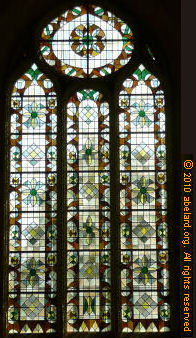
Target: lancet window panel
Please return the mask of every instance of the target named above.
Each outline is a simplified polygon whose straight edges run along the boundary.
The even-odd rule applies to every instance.
[[[56,148],[56,94],[51,81],[34,65],[15,83],[11,99],[10,157],[10,184],[9,189],[10,193],[9,236],[9,254],[8,311],[7,326],[9,334],[36,333],[50,333],[56,331],[56,283],[57,277],[56,270],[57,254],[56,239],[57,235],[56,218],[57,205],[56,168],[57,153]]]
[[[56,95],[52,82],[34,65],[15,83],[12,98],[10,145],[10,175],[9,282],[9,292],[7,325],[9,333],[56,333],[57,317],[57,297],[56,293],[57,271],[57,153],[56,143],[57,133]],[[170,308],[169,291],[167,219],[165,121],[164,94],[159,80],[141,64],[134,73],[124,81],[119,96],[119,114],[120,224],[121,288],[121,332],[162,332],[170,330]],[[66,111],[66,165],[62,170],[67,178],[64,194],[67,202],[66,225],[67,236],[66,251],[62,254],[67,261],[67,271],[62,272],[67,283],[63,302],[66,304],[66,332],[105,332],[111,330],[111,260],[111,230],[110,213],[111,209],[110,190],[110,123],[111,113],[108,105],[100,92],[92,89],[84,89],[79,91],[69,99]],[[112,226],[118,227],[117,223]]]
[[[109,128],[109,107],[107,102],[103,101],[102,94],[94,90],[82,90],[71,97],[67,106],[67,218],[67,262],[68,266],[67,273],[67,331],[93,332],[106,331],[111,330],[111,287],[110,264],[111,259],[110,232],[110,171]]]
[[[159,80],[141,64],[134,73],[124,81],[119,97],[119,141],[120,163],[120,220],[121,242],[121,280],[122,332],[157,332],[170,331],[169,279],[168,262],[168,246],[167,203],[166,168],[165,121],[164,94]]]

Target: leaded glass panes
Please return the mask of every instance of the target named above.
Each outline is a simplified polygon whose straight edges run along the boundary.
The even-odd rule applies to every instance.
[[[132,30],[125,23],[110,12],[94,5],[87,4],[70,9],[50,22],[43,30],[40,43],[42,64],[59,86],[59,117],[63,124],[60,128],[58,148],[56,143],[57,133],[56,95],[53,84],[34,64],[15,84],[11,99],[9,201],[9,251],[7,332],[11,334],[34,333],[51,333],[74,336],[76,332],[100,333],[110,331],[117,327],[123,332],[159,332],[170,331],[170,312],[168,258],[167,191],[164,93],[159,80],[142,65],[123,82],[119,96],[119,106],[116,108],[117,88],[109,75],[130,62],[134,46]],[[58,257],[59,270],[58,281],[62,288],[57,302],[56,286],[57,280],[57,151],[59,160],[58,175],[59,192],[58,209],[59,252]],[[43,64],[43,60],[60,73],[73,77],[90,79],[80,81],[67,78],[65,84],[51,68]],[[148,45],[143,45],[147,61],[156,64],[154,56]],[[73,94],[63,106],[63,96],[69,86]],[[108,85],[101,79],[95,82],[91,78],[108,76]],[[139,58],[137,43],[132,66]],[[119,122],[119,135],[115,135],[115,127]],[[112,156],[119,151],[120,160]],[[120,277],[120,287],[118,287],[117,271]],[[88,89],[92,82],[96,89]],[[114,81],[120,82],[117,73]],[[76,83],[81,84],[75,93]],[[120,189],[120,197],[114,193]],[[113,193],[110,200],[110,186]],[[107,102],[111,103],[111,111]],[[112,296],[116,291],[117,297]]]
[[[51,81],[33,64],[29,70],[15,83],[11,99],[11,108],[10,159],[10,205],[9,252],[9,278],[8,289],[9,293],[8,308],[8,333],[48,333],[56,331],[56,263],[57,259],[56,252],[56,238],[57,234],[56,223],[56,207],[57,203],[56,176],[56,95]]]
[[[67,11],[50,22],[43,30],[40,43],[41,53],[44,59],[49,65],[54,67],[60,72],[67,75],[77,77],[102,77],[116,71],[129,62],[132,55],[133,47],[133,36],[130,27],[120,19],[110,12],[94,5],[87,5],[76,7]]]
[[[161,332],[170,330],[170,318],[168,281],[168,256],[167,227],[166,162],[165,131],[165,119],[164,96],[159,80],[141,65],[123,84],[119,97],[119,133],[120,167],[120,220],[121,242],[121,276],[122,332]]]
[[[99,92],[94,90],[82,90],[71,97],[67,106],[67,332],[78,331],[93,332],[110,330],[110,300],[111,296],[110,281],[110,191],[110,174],[109,133],[109,107]]]

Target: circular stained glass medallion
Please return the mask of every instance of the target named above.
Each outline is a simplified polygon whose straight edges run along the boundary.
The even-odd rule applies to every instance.
[[[61,73],[71,76],[83,78],[87,77],[94,78],[108,75],[124,66],[131,59],[133,48],[133,35],[129,26],[110,12],[93,5],[76,7],[66,12],[52,21],[43,30],[40,43],[41,53],[46,62],[51,66],[55,67]]]

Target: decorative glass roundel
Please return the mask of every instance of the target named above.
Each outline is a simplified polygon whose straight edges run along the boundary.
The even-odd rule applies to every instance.
[[[115,16],[110,12],[94,5],[76,7],[67,11],[62,15],[51,21],[44,29],[42,33],[40,44],[42,56],[48,64],[54,67],[60,72],[67,75],[82,78],[87,77],[94,78],[108,75],[126,65],[131,57],[133,49],[133,35],[131,29],[120,19]]]

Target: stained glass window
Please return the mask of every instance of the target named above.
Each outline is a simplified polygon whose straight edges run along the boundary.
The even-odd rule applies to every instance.
[[[164,94],[158,79],[149,72],[142,64],[133,74],[124,81],[119,98],[119,136],[120,158],[120,200],[121,258],[122,267],[121,274],[122,332],[148,332],[169,331],[170,323],[169,290],[168,267],[167,212],[166,177],[165,117],[164,100]]]
[[[32,66],[15,84],[11,100],[12,109],[11,114],[10,157],[10,216],[9,245],[9,276],[8,333],[46,333],[55,332],[56,324],[56,249],[56,238],[57,234],[56,223],[56,118],[56,95],[51,81],[33,64]]]
[[[67,331],[83,331],[88,332],[107,331],[111,329],[110,322],[111,303],[110,274],[110,176],[109,131],[109,108],[108,103],[103,101],[102,94],[94,90],[82,90],[70,98],[67,108],[67,220]]]
[[[123,66],[128,63],[132,55],[133,47],[133,35],[129,26],[110,12],[94,5],[87,5],[74,8],[59,16],[48,24],[43,31],[41,41],[41,54],[46,62],[51,66],[55,67],[58,71],[69,76],[80,77],[101,77],[109,74],[119,69]]]
[[[75,333],[99,333],[111,331],[118,327],[119,333],[158,332],[170,331],[170,305],[168,259],[168,245],[166,155],[165,98],[162,86],[158,78],[142,65],[138,66],[140,44],[133,45],[133,35],[129,26],[107,10],[90,4],[71,8],[50,22],[44,29],[40,41],[41,57],[16,82],[11,96],[9,178],[9,257],[7,333],[12,334],[38,333],[59,335],[68,334],[73,337]],[[118,70],[129,62],[134,71],[127,75],[116,73],[115,82],[110,74]],[[144,44],[147,60],[156,67],[157,61],[148,45]],[[57,115],[57,95],[50,75],[57,85],[59,102]],[[65,84],[58,72],[68,75]],[[69,77],[88,78],[80,81]],[[57,281],[62,288],[57,293]],[[58,161],[58,190],[57,185],[57,157]],[[136,58],[131,58],[134,47]],[[47,76],[39,69],[46,69]],[[108,83],[101,77],[107,77]],[[100,77],[95,82],[92,78]]]

